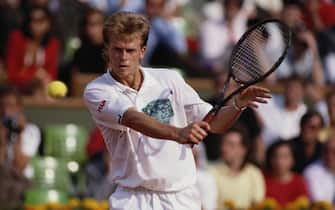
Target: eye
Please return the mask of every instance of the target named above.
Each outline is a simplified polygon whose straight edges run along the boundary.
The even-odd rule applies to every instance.
[[[115,47],[111,49],[113,50],[112,51],[119,53],[123,52],[122,51],[122,49],[120,48]]]
[[[136,49],[127,49],[126,52],[128,53],[132,53],[136,52]]]

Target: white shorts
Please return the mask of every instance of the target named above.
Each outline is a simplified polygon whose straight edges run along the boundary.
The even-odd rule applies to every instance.
[[[115,192],[110,196],[109,200],[110,210],[201,210],[200,194],[195,186],[191,186],[181,191],[173,192],[161,192],[153,191],[142,188],[135,188],[135,189],[118,186]]]

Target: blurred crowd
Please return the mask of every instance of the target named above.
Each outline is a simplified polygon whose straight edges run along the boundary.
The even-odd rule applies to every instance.
[[[225,201],[233,201],[238,207],[243,209],[268,197],[274,198],[282,207],[302,196],[309,198],[312,202],[325,201],[335,204],[335,29],[335,2],[329,0],[98,0],[1,0],[0,5],[0,82],[3,86],[0,91],[0,117],[3,122],[0,126],[0,185],[5,187],[0,194],[0,200],[13,200],[22,201],[22,194],[31,184],[29,180],[29,163],[32,157],[42,153],[43,135],[37,126],[29,122],[23,114],[23,104],[21,96],[29,96],[41,101],[48,100],[47,85],[52,80],[63,80],[70,88],[70,97],[78,79],[83,75],[95,75],[105,72],[102,30],[105,17],[117,11],[131,11],[145,14],[150,20],[151,28],[145,57],[142,62],[142,66],[156,66],[177,69],[186,78],[212,78],[215,89],[212,97],[205,99],[212,104],[217,101],[225,81],[230,53],[239,38],[248,27],[264,19],[274,18],[282,20],[289,26],[292,32],[292,45],[283,63],[263,84],[273,90],[273,98],[265,105],[260,105],[258,109],[246,109],[234,127],[221,136],[212,134],[200,145],[195,147],[194,154],[198,169],[198,185],[205,210],[223,209]],[[106,199],[116,186],[108,180],[108,171],[112,170],[104,142],[98,129],[93,129],[87,141],[87,161],[85,165],[86,182],[85,189],[79,196],[93,197],[99,200]],[[273,50],[280,48],[273,42]],[[78,192],[72,191],[73,195],[78,196]]]

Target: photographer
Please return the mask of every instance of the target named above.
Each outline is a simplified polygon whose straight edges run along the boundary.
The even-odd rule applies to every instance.
[[[27,120],[23,113],[23,105],[21,97],[17,90],[11,87],[0,87],[0,121],[5,133],[5,144],[5,151],[4,160],[6,165],[8,165],[20,173],[26,175],[24,176],[29,177],[29,171],[27,167],[30,160],[37,152],[39,146],[41,141],[41,136],[39,128],[35,125],[27,122]]]
[[[8,129],[2,124],[0,124],[0,184],[1,188],[0,195],[0,201],[2,209],[16,209],[20,207],[23,203],[23,194],[24,192],[30,184],[28,179],[24,177],[24,175],[14,165],[8,164],[8,138],[7,140],[8,134]],[[17,161],[21,153],[20,153],[18,149],[21,144],[16,144],[15,147],[16,148],[14,153]]]

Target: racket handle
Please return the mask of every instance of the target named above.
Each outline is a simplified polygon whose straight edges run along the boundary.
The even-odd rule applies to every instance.
[[[207,114],[203,119],[203,121],[208,122],[206,123],[210,123],[214,118],[216,114],[216,113],[211,111],[208,113]]]
[[[212,121],[216,115],[221,106],[217,105],[215,105],[206,115],[203,119],[203,121],[207,122],[208,123],[212,122]]]

